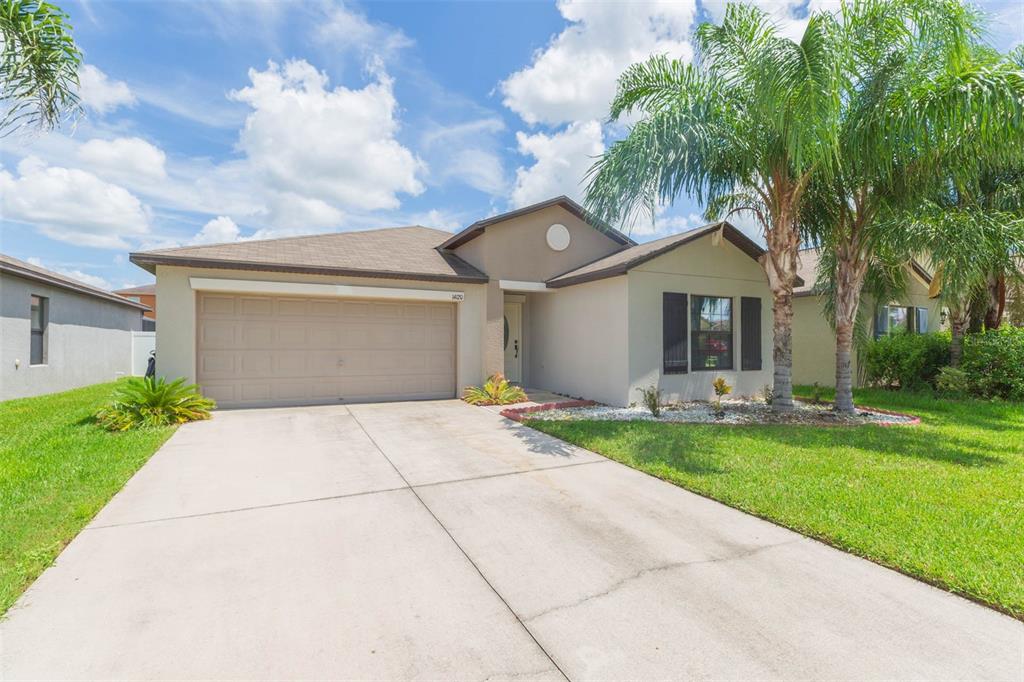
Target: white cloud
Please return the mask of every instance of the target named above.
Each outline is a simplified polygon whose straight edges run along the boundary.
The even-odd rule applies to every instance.
[[[411,215],[411,222],[415,224],[438,229],[453,231],[463,227],[463,221],[456,216],[436,209],[432,209],[424,213],[419,213]]]
[[[35,224],[37,230],[50,238],[84,246],[118,249],[129,248],[129,238],[142,237],[148,233],[150,220],[149,209],[137,198],[122,187],[106,182],[93,174],[82,170],[48,166],[35,157],[27,157],[19,163],[17,176],[0,169],[0,196],[4,197],[3,218]]]
[[[86,142],[78,148],[77,153],[79,159],[100,176],[114,180],[136,180],[141,176],[147,179],[162,179],[166,177],[166,156],[163,151],[145,140],[135,137],[108,140],[96,138]]]
[[[495,115],[447,126],[437,126],[423,134],[421,138],[421,149],[428,156],[431,168],[436,169],[435,178],[442,181],[453,179],[491,195],[503,195],[509,187],[503,163],[499,152],[497,135],[505,130],[505,123]]]
[[[190,243],[194,245],[211,244],[237,241],[240,237],[240,231],[238,226],[230,217],[224,216],[219,216],[207,222],[193,238]]]
[[[112,80],[98,68],[90,64],[85,64],[79,70],[79,94],[82,104],[86,107],[101,115],[111,112],[121,106],[130,106],[136,104],[136,98],[125,82]]]
[[[334,50],[354,50],[366,55],[371,55],[382,58],[389,58],[402,49],[412,46],[414,42],[400,30],[383,24],[370,22],[365,15],[349,8],[342,3],[329,8],[323,18],[319,20],[314,36],[320,43],[328,45]]]
[[[549,135],[544,133],[528,134],[519,131],[516,135],[519,153],[533,157],[535,161],[530,167],[518,167],[510,202],[513,207],[520,207],[563,194],[575,199],[581,198],[584,189],[582,181],[586,172],[594,162],[594,157],[604,152],[601,127],[597,121],[584,121],[570,124],[565,130]]]
[[[265,71],[249,70],[251,86],[231,92],[231,97],[252,107],[240,137],[239,148],[244,151],[252,168],[275,188],[347,207],[365,210],[396,208],[400,205],[398,193],[417,195],[425,189],[418,177],[424,164],[395,138],[399,125],[391,78],[378,69],[373,81],[361,89],[349,89],[341,85],[329,90],[327,76],[303,60],[286,62],[282,67],[271,61]]]
[[[266,198],[267,209],[265,214],[267,221],[277,229],[290,232],[297,231],[308,233],[339,226],[345,218],[344,213],[321,199],[307,197],[291,192],[270,192]]]
[[[59,273],[76,280],[95,287],[109,291],[114,287],[109,281],[102,277],[84,272],[76,268],[70,268],[55,264],[50,264],[46,263],[37,257],[30,257],[25,260],[36,266]]]
[[[645,60],[652,54],[663,53],[689,60],[693,54],[688,38],[696,12],[695,0],[656,2],[590,2],[586,0],[560,0],[558,9],[570,25],[535,54],[531,64],[510,76],[499,85],[505,104],[530,124],[541,123],[556,125],[566,122],[605,118],[614,93],[618,76],[631,64]]]

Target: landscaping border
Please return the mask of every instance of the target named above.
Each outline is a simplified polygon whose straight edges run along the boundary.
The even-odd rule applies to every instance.
[[[569,400],[563,401],[551,402],[519,408],[511,408],[500,411],[500,415],[507,418],[520,423],[524,421],[524,416],[531,413],[555,409],[559,409],[594,406],[600,404],[595,401],[589,400]]]

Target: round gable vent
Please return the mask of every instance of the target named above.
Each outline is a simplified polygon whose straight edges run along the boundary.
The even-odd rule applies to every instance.
[[[546,240],[548,245],[552,250],[559,251],[565,250],[570,245],[570,235],[568,230],[563,224],[553,224],[548,229],[546,235]]]

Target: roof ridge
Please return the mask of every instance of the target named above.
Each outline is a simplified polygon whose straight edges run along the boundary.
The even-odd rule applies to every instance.
[[[150,310],[148,306],[129,300],[112,292],[55,271],[31,263],[6,254],[0,253],[0,270],[6,270],[17,276],[30,278],[35,277],[52,285],[65,288],[85,294],[99,297],[115,303],[122,303],[133,307]]]

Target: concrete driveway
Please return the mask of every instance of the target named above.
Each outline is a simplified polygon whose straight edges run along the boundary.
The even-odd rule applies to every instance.
[[[884,678],[1020,680],[1024,675],[1024,624],[505,420],[493,412],[452,401],[220,412],[212,421],[184,426],[128,484],[23,597],[0,627],[0,678],[304,678],[449,679]]]

